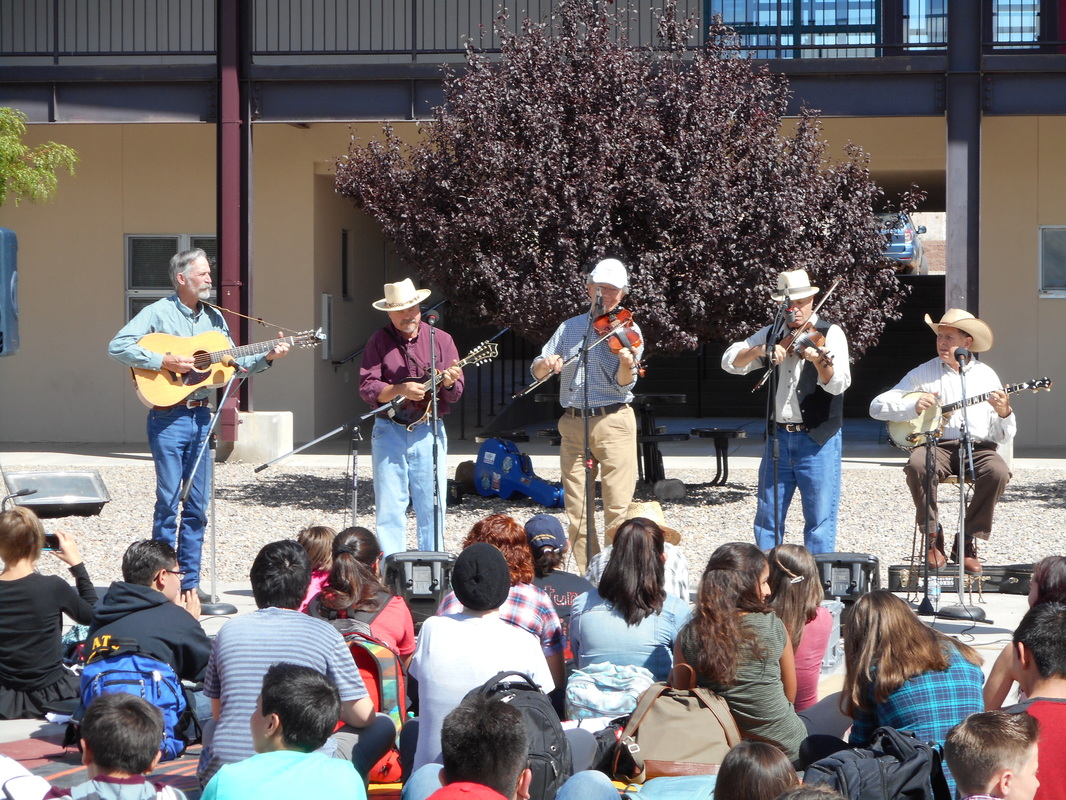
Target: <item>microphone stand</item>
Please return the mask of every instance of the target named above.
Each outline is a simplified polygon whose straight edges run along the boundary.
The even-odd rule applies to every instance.
[[[777,432],[776,407],[776,400],[779,378],[778,364],[774,362],[774,350],[777,344],[785,335],[785,317],[787,309],[792,305],[787,291],[784,300],[778,304],[773,323],[767,333],[766,354],[769,369],[767,409],[766,414],[768,436],[770,440],[773,488],[773,521],[775,546],[783,544],[784,524],[780,513],[779,478],[780,443]]]
[[[595,486],[593,478],[594,462],[590,444],[589,389],[589,358],[594,332],[593,322],[598,316],[602,306],[602,297],[598,288],[588,316],[588,322],[579,357],[579,368],[583,377],[582,391],[583,395],[583,432],[585,483],[586,549],[586,569],[593,555],[593,545],[596,536],[595,527]],[[576,368],[570,386],[577,380],[578,371]]]
[[[959,357],[959,373],[961,393],[961,406],[962,420],[958,468],[959,492],[959,509],[957,543],[957,554],[959,573],[957,588],[958,604],[941,608],[939,615],[945,618],[977,622],[986,620],[985,610],[976,606],[969,606],[964,603],[965,575],[964,557],[966,497],[966,485],[967,473],[976,482],[972,451],[972,440],[968,423],[966,380],[964,365],[965,358]]]
[[[434,551],[438,552],[442,550],[443,538],[443,514],[441,505],[439,451],[439,436],[438,395],[436,378],[437,372],[437,353],[435,345],[435,335],[437,319],[436,314],[432,312],[425,316],[429,327],[430,339],[430,376],[431,380],[430,421],[433,440],[432,447],[433,479],[433,507]]]
[[[291,456],[299,453],[313,446],[322,441],[329,439],[347,429],[351,431],[351,436],[349,452],[352,462],[351,508],[351,521],[354,526],[357,522],[358,470],[358,444],[363,438],[358,426],[360,421],[369,415],[365,415],[352,418],[336,428],[259,466],[255,467],[254,472],[258,473]]]
[[[934,454],[940,431],[934,430],[917,435],[926,437],[923,445],[925,449],[925,500],[924,504],[925,518],[924,532],[925,536],[922,552],[924,563],[924,596],[917,610],[917,614],[923,616],[935,616],[940,609],[934,609],[929,596],[930,584],[930,569],[928,553],[933,546],[932,515],[932,492],[934,491],[935,463]],[[939,574],[935,577],[939,582]]]
[[[238,609],[233,604],[219,602],[217,592],[217,534],[215,504],[215,468],[211,463],[208,491],[211,563],[211,602],[201,604],[201,614],[205,616],[235,615]],[[247,370],[236,364],[237,370],[236,376],[227,383],[221,399],[211,416],[209,425],[199,446],[199,450],[189,477],[182,487],[179,497],[184,515],[184,505],[190,493],[201,462],[206,452],[215,449],[214,433],[220,419],[221,411],[234,391],[242,385],[247,377]],[[175,534],[175,544],[179,544],[179,539],[184,522],[179,522]]]

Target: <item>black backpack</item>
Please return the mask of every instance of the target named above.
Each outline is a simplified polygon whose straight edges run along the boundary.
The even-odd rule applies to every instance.
[[[808,766],[804,774],[804,784],[828,786],[850,800],[952,800],[943,770],[939,745],[918,740],[914,734],[889,727],[880,727],[874,732],[870,747],[842,750]]]
[[[554,800],[557,791],[573,773],[571,751],[557,714],[549,698],[527,674],[505,671],[499,673],[467,694],[478,694],[510,704],[521,711],[529,738],[529,764],[532,774],[530,789],[530,800]]]

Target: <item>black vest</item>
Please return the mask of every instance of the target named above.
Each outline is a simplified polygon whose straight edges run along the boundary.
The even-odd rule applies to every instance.
[[[808,427],[808,433],[819,445],[823,445],[841,429],[843,416],[843,394],[834,395],[827,392],[818,384],[818,374],[815,365],[809,361],[805,361],[801,369],[797,392],[803,423]],[[820,318],[814,327],[825,337],[832,323]]]

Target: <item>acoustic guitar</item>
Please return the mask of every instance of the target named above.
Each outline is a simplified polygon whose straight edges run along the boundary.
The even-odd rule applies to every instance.
[[[891,443],[901,449],[908,451],[925,444],[930,432],[935,432],[938,437],[942,431],[947,417],[963,406],[962,400],[942,406],[933,405],[916,418],[907,421],[887,423],[888,437]],[[1028,390],[1037,391],[1041,389],[1050,390],[1052,386],[1052,380],[1046,377],[1015,384],[1008,384],[1001,390],[1008,394]],[[987,400],[993,392],[988,392],[967,398],[965,405],[970,406]],[[914,403],[923,392],[912,392],[904,395],[904,399],[913,399]]]
[[[443,372],[438,370],[436,375],[424,381],[422,385],[426,392],[421,401],[414,401],[399,395],[387,404],[380,407],[379,411],[398,424],[403,425],[410,431],[427,419],[431,409],[432,395],[443,380]],[[498,345],[487,341],[481,343],[456,365],[461,368],[470,365],[482,365],[498,356]]]
[[[287,343],[292,347],[313,347],[326,338],[321,329],[273,340],[235,347],[224,334],[218,331],[209,331],[190,337],[182,337],[161,333],[148,333],[137,342],[140,346],[155,353],[191,356],[194,360],[194,368],[183,374],[167,370],[158,371],[140,368],[130,368],[138,396],[147,407],[169,407],[182,402],[192,393],[202,388],[223,387],[232,377],[237,368],[222,361],[267,353],[280,343]]]

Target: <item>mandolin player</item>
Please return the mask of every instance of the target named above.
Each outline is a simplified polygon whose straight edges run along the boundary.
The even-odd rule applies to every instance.
[[[189,478],[204,436],[210,425],[211,416],[208,404],[210,389],[205,386],[189,393],[182,402],[166,406],[154,406],[149,411],[147,425],[148,439],[154,462],[157,482],[152,538],[169,544],[178,554],[182,593],[196,593],[201,602],[209,602],[208,595],[199,589],[202,542],[206,525],[209,494],[211,459],[206,456],[200,460],[188,497],[182,505],[179,497],[183,481]],[[138,343],[147,335],[157,333],[188,337],[215,331],[229,340],[228,325],[216,307],[204,303],[210,296],[212,284],[210,263],[202,248],[178,252],[170,261],[169,274],[175,293],[146,306],[123,327],[109,343],[109,356],[130,368],[185,375],[195,368],[193,355],[154,352]],[[233,359],[237,367],[248,373],[260,372],[289,351],[289,344],[280,341],[270,351],[259,355]],[[180,536],[178,532],[179,509],[181,518]]]
[[[892,389],[876,397],[871,403],[870,414],[875,419],[891,422],[905,422],[922,416],[923,422],[917,427],[934,429],[943,424],[939,440],[935,442],[933,468],[938,481],[958,472],[963,416],[961,410],[942,418],[939,407],[962,401],[962,374],[968,399],[987,394],[987,402],[977,402],[965,410],[972,442],[975,477],[972,497],[965,514],[964,568],[968,573],[979,574],[983,570],[977,556],[976,538],[988,540],[992,529],[994,509],[1010,478],[1010,469],[996,450],[1016,434],[1016,418],[996,373],[988,366],[972,359],[970,354],[985,352],[993,346],[993,332],[987,324],[964,310],[951,308],[935,323],[925,314],[925,321],[936,334],[937,357],[914,368]],[[906,479],[916,507],[916,520],[920,530],[926,530],[926,453],[924,447],[916,446],[904,468]],[[929,566],[939,568],[947,563],[942,529],[938,522],[936,491],[931,491],[928,498],[928,529],[932,535],[927,548]],[[958,550],[957,542],[950,551],[953,561]]]
[[[410,500],[416,514],[418,550],[435,551],[443,547],[447,440],[443,422],[428,420],[419,424],[408,424],[429,411],[430,396],[424,382],[431,368],[430,325],[422,319],[421,304],[432,293],[427,289],[416,289],[411,279],[384,285],[384,298],[372,304],[375,309],[388,313],[389,323],[374,333],[366,345],[360,368],[360,396],[373,407],[385,407],[398,397],[404,397],[404,407],[416,409],[416,414],[393,417],[377,414],[371,439],[376,513],[376,530],[385,556],[407,550],[407,508]],[[438,328],[432,337],[436,347],[435,363],[441,378],[437,390],[438,416],[444,416],[463,394],[464,382],[457,349],[451,336]],[[437,502],[434,498],[434,476],[437,480]],[[435,470],[434,447],[439,467]],[[435,541],[438,528],[441,542]]]

